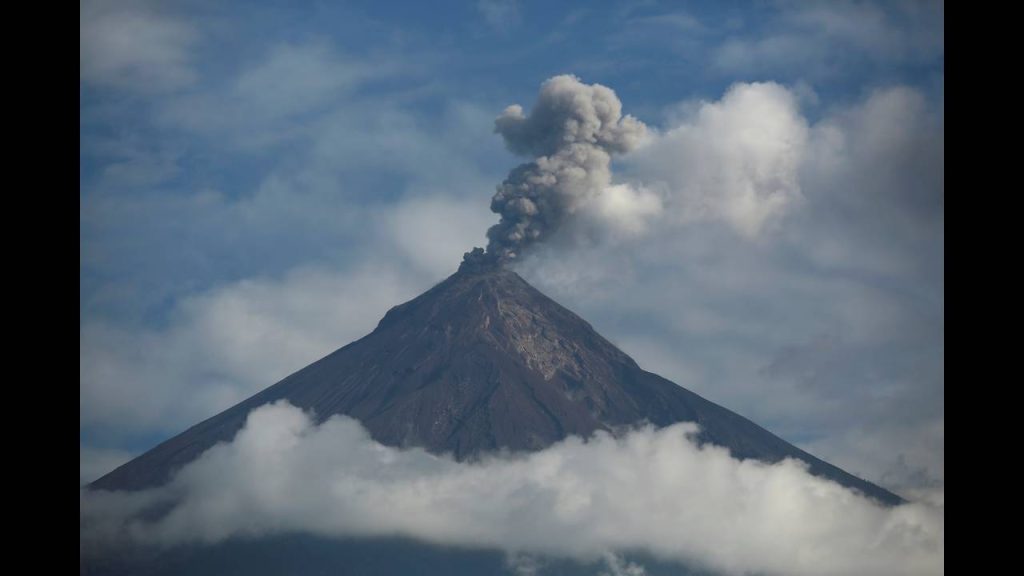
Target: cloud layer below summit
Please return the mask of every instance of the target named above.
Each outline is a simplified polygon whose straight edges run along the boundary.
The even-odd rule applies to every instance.
[[[336,415],[317,427],[301,410],[281,401],[255,410],[233,441],[213,447],[177,475],[168,486],[139,493],[82,492],[83,545],[89,554],[125,540],[164,545],[192,542],[216,543],[231,537],[253,537],[295,531],[331,537],[407,536],[433,543],[505,549],[510,555],[537,554],[574,557],[591,562],[618,551],[644,549],[660,557],[729,574],[938,574],[943,572],[943,508],[915,503],[888,509],[809,473],[793,460],[772,465],[733,459],[724,448],[698,446],[691,439],[697,426],[685,423],[658,430],[638,429],[619,439],[602,434],[585,442],[573,437],[542,451],[518,457],[496,457],[469,465],[417,450],[400,450],[376,444],[355,420]],[[167,502],[173,505],[159,520],[141,519],[136,514]]]

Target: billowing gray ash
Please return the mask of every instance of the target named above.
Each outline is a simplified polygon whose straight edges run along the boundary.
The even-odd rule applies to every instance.
[[[500,261],[518,257],[533,244],[543,241],[557,231],[567,219],[611,185],[611,154],[627,152],[635,147],[646,132],[645,124],[631,116],[622,116],[622,105],[613,90],[599,84],[587,85],[574,76],[560,75],[543,82],[537,102],[527,117],[519,105],[510,106],[495,120],[495,131],[502,135],[510,151],[534,159],[513,169],[492,198],[491,210],[501,215],[500,222],[488,230],[488,254]]]

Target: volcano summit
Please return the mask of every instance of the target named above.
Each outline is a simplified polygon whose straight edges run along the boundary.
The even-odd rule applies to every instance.
[[[679,422],[696,422],[700,427],[699,441],[727,447],[735,458],[775,462],[791,457],[807,463],[811,473],[856,490],[884,504],[901,504],[902,498],[812,456],[748,420],[642,368],[578,316],[539,292],[514,272],[476,249],[468,254],[457,272],[421,295],[390,310],[370,334],[335,351],[246,400],[172,438],[95,481],[90,488],[106,490],[139,490],[164,484],[174,473],[217,443],[231,441],[255,408],[283,399],[323,420],[339,413],[359,420],[377,442],[396,447],[421,447],[433,453],[449,453],[459,460],[472,460],[485,453],[537,451],[571,435],[587,437],[600,429],[616,433],[647,422],[659,428]]]

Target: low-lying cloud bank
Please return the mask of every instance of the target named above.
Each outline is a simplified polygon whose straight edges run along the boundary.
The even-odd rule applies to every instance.
[[[195,541],[213,544],[230,537],[247,537],[297,531],[326,536],[408,536],[435,543],[500,548],[514,554],[533,553],[597,559],[617,550],[644,549],[661,558],[677,560],[732,574],[942,574],[944,553],[944,508],[915,503],[887,509],[831,482],[811,476],[798,461],[786,461],[773,465],[733,459],[725,449],[692,443],[696,425],[680,424],[658,430],[642,428],[620,438],[600,434],[588,441],[572,438],[539,452],[517,457],[495,457],[477,464],[459,463],[418,450],[399,450],[375,443],[357,421],[338,415],[317,426],[307,414],[283,401],[256,409],[233,442],[217,445],[184,469],[166,487],[135,493],[82,491],[80,516],[83,553],[96,553],[125,541],[164,545]]]

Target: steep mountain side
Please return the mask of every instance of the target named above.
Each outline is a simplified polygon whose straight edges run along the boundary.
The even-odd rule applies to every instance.
[[[701,425],[701,440],[728,447],[735,457],[774,462],[790,456],[808,462],[811,471],[889,504],[901,502],[900,497],[807,454],[748,420],[654,374],[645,371],[575,314],[540,293],[511,270],[467,262],[452,276],[416,298],[390,310],[371,334],[338,350],[237,405],[172,438],[93,483],[92,489],[133,490],[157,485],[215,443],[230,440],[243,425],[249,410],[283,398],[323,419],[343,413],[360,420],[378,442],[394,446],[417,446],[465,460],[500,449],[514,451],[539,450],[570,435],[588,436],[597,430],[617,431],[645,421],[660,427],[686,420]]]

